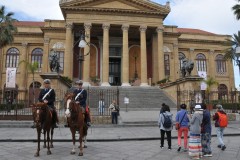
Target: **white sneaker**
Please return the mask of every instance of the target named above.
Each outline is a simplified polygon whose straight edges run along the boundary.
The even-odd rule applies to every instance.
[[[204,154],[206,155],[202,155],[205,157],[212,157],[212,154]]]

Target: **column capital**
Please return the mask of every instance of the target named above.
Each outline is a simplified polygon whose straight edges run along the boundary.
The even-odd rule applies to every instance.
[[[87,30],[91,30],[92,26],[92,23],[84,23],[84,29]]]
[[[139,29],[140,31],[141,32],[146,32],[147,28],[147,26],[143,25],[142,26],[141,25]]]
[[[26,48],[28,45],[28,43],[26,42],[22,42],[22,46]]]
[[[122,28],[123,31],[128,31],[129,29],[129,25],[127,24],[123,24],[121,28]]]
[[[71,22],[67,22],[65,25],[66,28],[68,29],[72,29],[73,27],[73,23]]]
[[[48,37],[44,37],[44,44],[49,44],[50,40],[50,38]]]
[[[105,30],[109,30],[110,26],[110,24],[108,23],[104,23],[102,26],[103,29]]]
[[[161,26],[160,28],[160,26],[156,28],[156,32],[160,33],[164,31],[164,27]]]
[[[215,50],[211,49],[209,51],[210,54],[214,54],[215,52]]]
[[[195,49],[193,48],[189,48],[190,53],[191,52],[194,52]]]

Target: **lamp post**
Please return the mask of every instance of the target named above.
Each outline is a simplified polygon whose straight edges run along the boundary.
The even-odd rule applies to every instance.
[[[78,47],[80,48],[79,51],[78,55],[79,67],[79,79],[82,79],[82,70],[81,72],[82,66],[82,62],[84,61],[84,57],[88,55],[89,55],[90,51],[90,45],[87,41],[86,43],[85,37],[88,37],[88,35],[85,35],[85,32],[86,31],[82,30],[80,32],[80,39],[76,42],[74,46],[78,43]],[[89,51],[85,54],[83,54],[81,53],[81,49],[86,47],[87,46],[89,47]]]

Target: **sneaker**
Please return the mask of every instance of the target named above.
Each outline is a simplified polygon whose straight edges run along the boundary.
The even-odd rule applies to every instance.
[[[184,148],[184,152],[187,152],[189,150],[186,148]]]
[[[181,148],[180,146],[177,150],[179,153],[181,149]]]
[[[224,151],[226,148],[225,144],[224,147],[223,145],[221,149]]]
[[[161,149],[165,148],[163,147],[165,146],[160,146]]]
[[[91,125],[91,123],[89,122],[87,122],[87,126],[90,127]]]
[[[205,154],[202,156],[207,157],[212,157],[212,154],[210,152],[209,154]]]
[[[219,148],[222,148],[221,145],[216,146]]]
[[[168,150],[171,150],[171,147],[168,147]]]

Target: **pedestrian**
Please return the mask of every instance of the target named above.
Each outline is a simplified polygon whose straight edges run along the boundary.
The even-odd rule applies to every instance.
[[[191,116],[190,123],[190,130],[189,147],[189,156],[194,159],[200,159],[202,157],[202,153],[201,136],[201,126],[203,118],[203,110],[200,105],[199,104],[195,106],[194,110],[195,110],[193,115]]]
[[[164,104],[162,104],[161,112],[160,113],[158,123],[160,129],[161,137],[161,143],[160,148],[164,148],[164,142],[165,132],[167,136],[168,145],[168,149],[171,150],[171,133],[173,126],[173,122],[172,118],[173,114],[171,112],[170,114],[170,109],[168,105]]]
[[[54,128],[57,128],[58,127],[56,123],[58,123],[58,118],[56,108],[54,105],[56,95],[54,90],[55,89],[51,88],[51,83],[50,79],[45,79],[43,82],[44,88],[40,91],[38,100],[40,101],[38,102],[42,102],[48,105],[48,107],[49,107],[53,110],[52,114],[53,112],[52,116]]]
[[[217,111],[213,117],[213,120],[215,120],[215,124],[217,135],[217,136],[219,143],[217,147],[222,149],[224,151],[226,149],[226,145],[224,143],[223,138],[225,127],[227,127],[228,122],[226,113],[225,113],[221,104],[217,104],[219,105],[216,105]]]
[[[117,105],[115,100],[113,100],[109,107],[109,110],[111,110],[112,124],[118,124],[118,112],[119,110],[118,105]]]
[[[102,97],[99,102],[98,108],[99,110],[99,114],[102,115],[104,114],[105,110],[105,105],[104,100]]]
[[[203,118],[201,126],[201,135],[202,133],[201,140],[202,146],[203,156],[208,157],[212,157],[211,142],[211,129],[212,131],[211,122],[211,117],[210,113],[207,109],[206,104],[202,104],[203,114]]]
[[[188,131],[189,131],[188,127],[189,119],[186,108],[187,108],[186,104],[181,104],[180,106],[181,110],[177,112],[176,119],[176,123],[179,123],[180,127],[178,130],[178,147],[177,151],[180,152],[182,147],[181,145],[181,141],[182,133],[184,134],[184,149],[185,153],[187,151],[188,137]]]
[[[88,110],[86,101],[87,99],[87,92],[86,90],[82,88],[83,82],[84,81],[79,80],[74,83],[78,85],[78,88],[74,90],[75,97],[74,98],[74,99],[80,106],[81,107],[83,108],[83,112],[85,116],[85,120],[84,120],[88,127],[92,126],[91,125],[90,118],[90,114]]]

